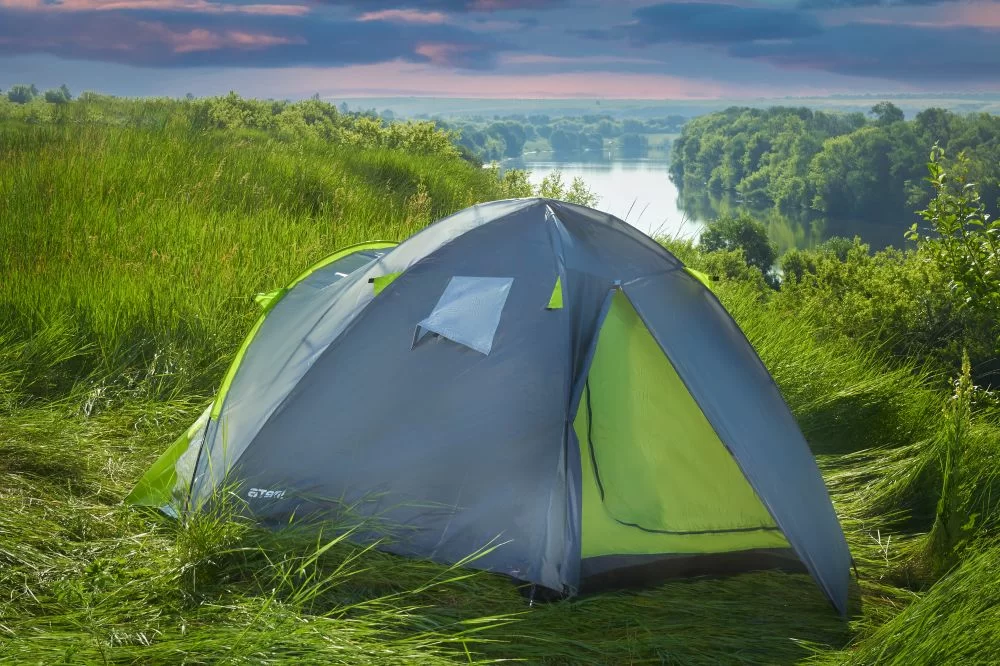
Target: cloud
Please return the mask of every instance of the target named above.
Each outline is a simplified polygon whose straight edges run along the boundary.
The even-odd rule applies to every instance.
[[[447,23],[449,17],[442,12],[434,11],[427,12],[414,9],[386,9],[376,11],[366,12],[356,18],[360,22],[375,21],[384,21],[408,23],[437,24]]]
[[[905,22],[914,12],[875,19],[863,19],[864,11],[853,20],[844,11],[839,25],[834,21],[820,22],[815,14],[807,11],[679,1],[642,7],[633,12],[633,21],[606,28],[572,31],[577,35],[598,40],[626,40],[631,46],[644,47],[660,44],[703,45],[716,47],[718,53],[787,69],[821,71],[839,75],[913,83],[974,82],[1000,84],[1000,29],[1000,4],[976,3],[958,6],[963,11],[947,12],[952,20]],[[899,10],[877,10],[894,15]]]
[[[563,56],[544,54],[527,53],[519,54],[513,53],[502,55],[499,60],[502,64],[521,65],[542,65],[546,64],[565,65],[595,65],[618,64],[628,64],[663,65],[662,61],[656,59],[611,55],[597,55]]]
[[[570,31],[580,36],[600,40],[627,40],[636,46],[664,43],[684,43],[724,45],[762,40],[784,39],[811,36],[819,33],[823,28],[814,16],[801,11],[697,2],[680,2],[646,6],[633,11],[633,22],[603,29],[587,29]]]
[[[301,39],[284,37],[262,33],[255,33],[235,31],[213,31],[199,28],[195,28],[185,31],[176,31],[161,23],[149,23],[145,22],[139,25],[148,35],[157,37],[176,54],[183,54],[226,49],[248,50],[261,49],[287,44],[303,43]]]
[[[569,5],[572,0],[318,0],[322,3],[333,6],[345,7],[358,12],[371,12],[385,10],[411,9],[424,11],[465,12],[479,12],[484,13],[522,10],[534,11],[558,8]]]
[[[203,0],[4,0],[0,0],[0,9],[16,9],[24,11],[51,12],[115,11],[128,10],[215,14],[240,14],[282,16],[299,16],[310,12],[310,6],[298,4],[236,4]]]
[[[729,52],[733,56],[767,62],[782,67],[799,69],[806,68],[853,76],[881,78],[906,82],[983,82],[1000,83],[1000,30],[971,27],[933,27],[871,23],[852,23],[829,28],[820,34],[806,39],[738,44],[730,47]]]
[[[799,7],[806,9],[837,9],[867,7],[879,6],[884,7],[918,7],[953,2],[961,2],[965,0],[799,0]]]
[[[920,11],[908,11],[901,18],[899,10],[886,9],[882,8],[847,12],[830,12],[827,18],[835,18],[846,13],[845,20],[838,21],[834,20],[832,24],[857,23],[871,23],[932,28],[955,27],[959,26],[985,28],[1000,28],[1000,2],[965,2],[957,5],[931,7]]]
[[[177,15],[172,13],[84,12],[45,12],[0,10],[0,56],[44,53],[63,58],[93,60],[151,67],[193,67],[234,66],[238,67],[337,66],[385,62],[395,60],[467,69],[490,68],[501,45],[490,37],[452,26],[401,24],[379,21],[370,22],[313,20],[290,16]]]
[[[334,98],[350,96],[417,95],[492,98],[572,98],[697,99],[719,97],[725,90],[724,86],[717,82],[658,74],[643,74],[596,72],[549,73],[524,75],[492,72],[487,76],[469,72],[450,72],[428,66],[386,63],[290,74],[287,84],[294,87],[299,95],[318,89],[335,91]]]

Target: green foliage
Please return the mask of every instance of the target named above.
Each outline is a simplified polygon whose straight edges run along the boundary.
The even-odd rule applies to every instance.
[[[529,147],[534,150],[549,150],[564,154],[582,151],[603,151],[605,139],[617,139],[612,145],[625,157],[645,156],[652,148],[649,139],[651,135],[675,134],[688,119],[677,115],[643,120],[617,119],[609,115],[595,115],[576,117],[552,117],[544,115],[508,115],[487,120],[481,117],[470,117],[436,121],[439,127],[458,133],[458,143],[466,148],[478,159],[486,162],[522,155],[526,143],[536,139]]]
[[[768,289],[769,283],[760,269],[747,263],[743,248],[705,251],[705,248],[695,244],[689,239],[659,238],[659,242],[663,245],[686,265],[707,275],[713,280],[731,281],[750,286],[763,296]]]
[[[188,102],[193,128],[264,130],[291,141],[304,141],[313,140],[371,148],[401,149],[412,154],[440,155],[446,157],[459,156],[453,141],[454,136],[429,122],[399,123],[385,123],[380,119],[363,115],[345,115],[337,111],[336,106],[315,99],[299,102],[271,102],[242,98],[233,93],[225,97],[209,98]]]
[[[928,555],[933,572],[937,575],[943,575],[958,562],[968,538],[975,526],[976,517],[970,514],[971,501],[968,479],[973,471],[968,468],[972,461],[971,448],[969,440],[972,426],[972,407],[975,389],[972,383],[970,363],[967,355],[963,355],[961,373],[955,383],[954,395],[945,405],[942,431],[938,446],[941,450],[939,455],[942,483],[933,526],[928,538]]]
[[[976,382],[993,383],[998,369],[996,338],[999,325],[995,316],[963,306],[955,291],[949,287],[950,277],[935,255],[925,249],[907,251],[888,249],[872,254],[868,246],[855,239],[850,249],[839,240],[835,247],[821,246],[813,250],[793,250],[783,256],[780,263],[783,275],[781,291],[775,299],[785,315],[809,319],[832,335],[864,341],[901,359],[917,359],[945,375],[953,374],[960,367],[963,350],[967,350],[972,360]]]
[[[44,98],[46,102],[54,104],[64,104],[69,102],[72,100],[72,96],[67,86],[64,83],[60,88],[48,90],[44,94]]]
[[[741,250],[747,265],[756,268],[765,276],[769,275],[777,257],[775,248],[768,237],[766,228],[758,221],[746,213],[742,213],[737,216],[723,216],[710,223],[701,233],[699,242],[705,252]]]
[[[629,133],[621,136],[619,143],[622,155],[626,157],[641,157],[645,155],[649,148],[649,141],[647,137],[639,134]]]
[[[967,306],[1000,316],[1000,220],[991,220],[975,183],[971,181],[971,167],[966,153],[960,153],[952,164],[946,164],[943,150],[935,146],[928,163],[929,181],[937,195],[920,214],[930,225],[936,236],[921,235],[915,223],[907,235],[938,260],[951,277],[950,285]]]
[[[874,105],[870,110],[870,114],[876,118],[876,123],[880,125],[889,125],[898,122],[904,121],[904,114],[902,110],[890,102],[886,101],[882,101]]]
[[[599,197],[591,191],[581,177],[575,177],[568,187],[563,182],[561,172],[555,171],[545,176],[535,190],[536,196],[562,200],[586,206],[593,206],[598,203]]]
[[[499,176],[499,167],[494,164],[484,170],[499,179],[500,189],[502,198],[520,198],[536,196],[562,200],[587,206],[594,206],[600,198],[590,190],[583,179],[579,177],[574,178],[568,187],[563,181],[561,172],[555,171],[545,176],[539,186],[531,186],[529,171],[510,169],[504,171],[502,177]]]
[[[11,87],[7,92],[7,99],[11,102],[17,104],[26,104],[32,101],[40,93],[33,84],[31,85],[18,84]]]
[[[874,665],[908,666],[912,664],[983,664],[992,662],[1000,651],[1000,587],[997,583],[997,573],[1000,569],[1000,546],[984,543],[981,548],[966,557],[958,568],[932,587],[925,597],[911,605],[849,649],[815,658],[811,663],[840,664],[851,666]]]
[[[732,192],[755,205],[770,205],[789,210],[819,210],[830,216],[885,222],[886,218],[904,227],[911,222],[914,210],[927,205],[933,190],[923,182],[924,156],[937,141],[951,152],[966,151],[980,182],[990,184],[982,193],[988,209],[995,211],[1000,199],[1000,116],[985,114],[958,115],[941,109],[928,109],[906,122],[900,109],[884,101],[872,107],[873,123],[860,114],[829,113],[800,108],[777,107],[766,110],[736,107],[696,118],[687,123],[672,149],[670,175],[682,190]]]
[[[0,367],[0,378],[20,394],[4,398],[26,401],[68,390],[84,379],[95,385],[95,408],[141,394],[161,398],[214,386],[258,311],[250,296],[287,283],[304,268],[338,247],[375,238],[401,240],[434,219],[480,201],[502,198],[504,192],[495,175],[452,157],[304,140],[300,142],[237,130],[198,132],[182,125],[156,131],[100,125],[5,125],[0,128],[0,227],[0,338],[24,354],[11,367]]]

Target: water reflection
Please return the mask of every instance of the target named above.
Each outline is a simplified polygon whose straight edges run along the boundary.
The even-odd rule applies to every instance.
[[[694,219],[704,222],[725,214],[735,215],[746,211],[766,226],[770,238],[777,246],[779,255],[790,249],[799,248],[811,248],[833,236],[852,238],[858,235],[875,250],[890,246],[903,248],[905,225],[845,218],[829,218],[813,211],[785,212],[772,207],[756,206],[741,200],[733,194],[714,195],[704,190],[686,188],[677,201],[678,208],[685,211]]]
[[[705,223],[723,214],[749,213],[765,224],[780,253],[792,248],[810,248],[832,236],[860,237],[874,249],[903,245],[903,233],[909,221],[895,224],[856,220],[826,218],[813,212],[783,212],[773,208],[754,206],[731,195],[716,196],[705,191],[686,188],[682,194],[668,177],[669,160],[664,158],[610,158],[608,154],[593,152],[566,156],[535,154],[504,162],[504,168],[530,169],[532,183],[537,184],[552,171],[559,170],[567,183],[579,175],[600,198],[596,207],[624,219],[648,234],[696,239]]]

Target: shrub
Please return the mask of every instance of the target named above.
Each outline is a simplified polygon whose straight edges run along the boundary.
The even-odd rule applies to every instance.
[[[764,225],[744,212],[737,216],[725,215],[712,222],[701,234],[699,242],[705,252],[722,251],[742,250],[746,264],[756,268],[766,277],[770,274],[777,257],[776,249],[769,239]]]
[[[6,94],[9,101],[18,104],[26,104],[32,101],[38,94],[37,88],[33,85],[27,85],[19,84],[11,87]]]

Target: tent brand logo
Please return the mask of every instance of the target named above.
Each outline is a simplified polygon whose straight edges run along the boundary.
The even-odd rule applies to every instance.
[[[270,490],[259,488],[250,488],[247,494],[248,498],[277,499],[284,498],[286,491],[284,490]]]

